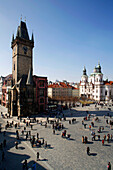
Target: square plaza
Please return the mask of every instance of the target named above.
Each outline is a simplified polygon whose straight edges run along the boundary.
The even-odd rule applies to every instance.
[[[52,124],[48,123],[46,129],[44,125],[47,120],[47,117],[36,117],[39,121],[39,123],[32,123],[33,127],[32,131],[30,126],[26,127],[26,124],[18,120],[17,117],[9,118],[0,118],[0,123],[2,127],[2,132],[0,135],[0,144],[6,137],[7,143],[6,149],[4,147],[5,157],[4,161],[1,161],[0,166],[1,169],[5,167],[7,169],[22,169],[22,164],[25,159],[27,159],[28,167],[32,167],[34,160],[36,163],[37,169],[76,169],[74,170],[85,169],[89,170],[92,169],[107,169],[108,162],[111,162],[111,166],[113,163],[112,157],[113,149],[113,142],[110,138],[109,144],[106,139],[104,145],[102,145],[102,140],[104,136],[108,134],[113,135],[113,131],[109,124],[105,123],[108,118],[108,123],[112,118],[113,114],[112,111],[113,107],[111,107],[111,111],[108,111],[108,106],[103,107],[105,108],[97,107],[100,109],[96,112],[94,105],[89,106],[73,108],[70,110],[62,111],[67,120],[62,119],[61,123],[64,125],[64,129],[59,130],[55,130],[55,134],[53,134]],[[41,147],[33,146],[32,148],[29,140],[29,136],[26,141],[26,137],[21,135],[21,132],[24,128],[25,126],[27,131],[31,130],[31,135],[36,137],[37,133],[39,133],[39,138],[40,140],[44,139],[49,147],[45,148],[41,146]],[[20,122],[20,127],[16,129],[18,129],[20,136],[20,140],[19,138],[18,143],[19,150],[15,149],[16,134],[16,130],[14,127],[6,129],[6,136],[3,135],[4,127],[7,121],[12,122],[13,119],[14,124]],[[87,116],[86,110],[91,115],[89,120],[83,121],[86,125],[86,130],[82,124],[82,120]],[[71,135],[70,139],[61,137],[61,134],[65,129],[68,135],[69,134]],[[95,131],[96,136],[95,140],[92,141],[91,131]],[[82,136],[87,136],[88,140],[86,144],[82,142]],[[69,120],[73,120],[71,119],[75,118],[77,122],[69,124]],[[36,161],[36,155],[38,151],[39,153],[40,160]],[[91,130],[89,130],[89,126],[93,120],[94,124],[94,127],[91,127]],[[90,156],[88,156],[86,150],[88,146],[90,149]],[[100,126],[105,128],[99,133],[97,132]],[[1,110],[4,114],[8,111],[1,107]],[[59,118],[53,118],[49,118],[49,120],[56,120]],[[95,117],[99,117],[99,121],[95,121]],[[100,139],[99,141],[97,135],[100,135]],[[0,150],[0,155],[2,152]],[[109,112],[109,116],[107,116],[108,114]],[[41,122],[42,120],[42,126]]]

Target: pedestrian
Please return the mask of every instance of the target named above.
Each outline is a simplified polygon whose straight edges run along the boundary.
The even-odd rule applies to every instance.
[[[37,152],[37,162],[39,159],[39,152]]]
[[[86,129],[86,125],[88,124],[84,124],[84,128]]]
[[[104,138],[102,141],[102,145],[104,145]]]
[[[18,149],[18,141],[16,141],[15,144],[15,148]]]
[[[39,133],[37,133],[37,138],[39,138]]]
[[[28,131],[26,134],[26,141],[28,137]]]
[[[98,135],[98,140],[100,140],[100,135]]]
[[[87,155],[90,155],[90,149],[91,148],[87,147]]]
[[[45,141],[45,146],[43,147],[47,148],[47,141]]]
[[[84,136],[82,136],[82,143],[84,143]]]
[[[104,135],[104,142],[106,139],[106,135]]]
[[[111,163],[109,161],[107,166],[108,170],[111,170]]]
[[[53,129],[53,133],[55,136],[55,129]]]

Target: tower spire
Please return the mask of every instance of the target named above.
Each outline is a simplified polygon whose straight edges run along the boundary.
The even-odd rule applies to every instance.
[[[13,32],[12,39],[12,44],[14,40],[14,34]]]
[[[31,41],[34,42],[34,36],[32,31],[32,36]]]

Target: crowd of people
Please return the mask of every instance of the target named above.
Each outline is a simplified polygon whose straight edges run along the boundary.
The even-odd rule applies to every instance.
[[[49,146],[47,142],[44,137],[42,138],[38,132],[32,134],[33,128],[35,124],[40,124],[38,125],[43,126],[46,128],[51,127],[52,130],[54,135],[55,135],[57,131],[61,131],[61,137],[63,138],[70,139],[71,134],[67,134],[67,131],[64,126],[63,121],[69,121],[69,124],[74,124],[77,122],[75,118],[74,118],[67,120],[63,113],[62,117],[56,118],[52,120],[47,117],[46,121],[38,120],[38,118],[31,118],[27,117],[27,119],[25,118],[18,117],[18,122],[14,122],[13,119],[11,122],[7,121],[4,127],[4,128],[3,132],[1,127],[0,129],[0,133],[3,133],[4,137],[6,135],[6,132],[8,128],[14,128],[15,130],[16,139],[15,144],[15,148],[18,149],[19,141],[23,139],[30,142],[31,146],[32,147],[42,148],[41,147],[45,148],[49,148],[50,144]],[[111,140],[112,142],[112,134],[111,134],[103,135],[103,139],[100,135],[102,133],[104,133],[104,126],[98,126],[97,132],[94,130],[91,129],[95,128],[95,122],[99,122],[100,121],[98,117],[91,116],[89,113],[88,116],[85,116],[82,121],[82,124],[85,130],[87,127],[88,123],[89,125],[89,132],[90,130],[91,134],[92,141],[96,141],[96,138],[98,141],[102,141],[102,145],[104,145],[107,140],[108,144]],[[2,152],[2,161],[4,161],[5,156],[5,152],[4,149],[6,146],[6,139],[4,138],[3,143],[2,141],[0,145],[0,149]],[[111,129],[113,124],[113,123],[112,119],[108,120],[108,118],[106,119],[105,115],[104,118],[107,126],[109,123],[110,127]],[[82,143],[87,144],[89,141],[87,136],[82,136]],[[23,163],[23,170],[26,169],[27,169],[28,165],[27,166],[27,161],[26,159]],[[40,158],[39,157],[39,152],[37,152],[36,157],[37,162]],[[87,147],[87,154],[90,155],[90,149],[91,148]],[[111,167],[111,165],[109,161],[108,166],[110,169]],[[22,128],[21,123],[24,123],[24,125]],[[35,163],[33,165],[35,168]],[[2,112],[1,115],[2,116],[3,116]],[[89,123],[89,121],[91,121],[90,124]],[[111,119],[111,116],[110,117]]]

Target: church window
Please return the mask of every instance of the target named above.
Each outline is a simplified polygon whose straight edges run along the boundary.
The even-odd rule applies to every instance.
[[[111,89],[109,93],[110,95],[111,97]]]
[[[97,88],[96,93],[98,93],[98,89]]]
[[[44,87],[44,80],[40,80],[39,83],[39,87]]]
[[[102,94],[102,90],[101,88],[101,92]]]

